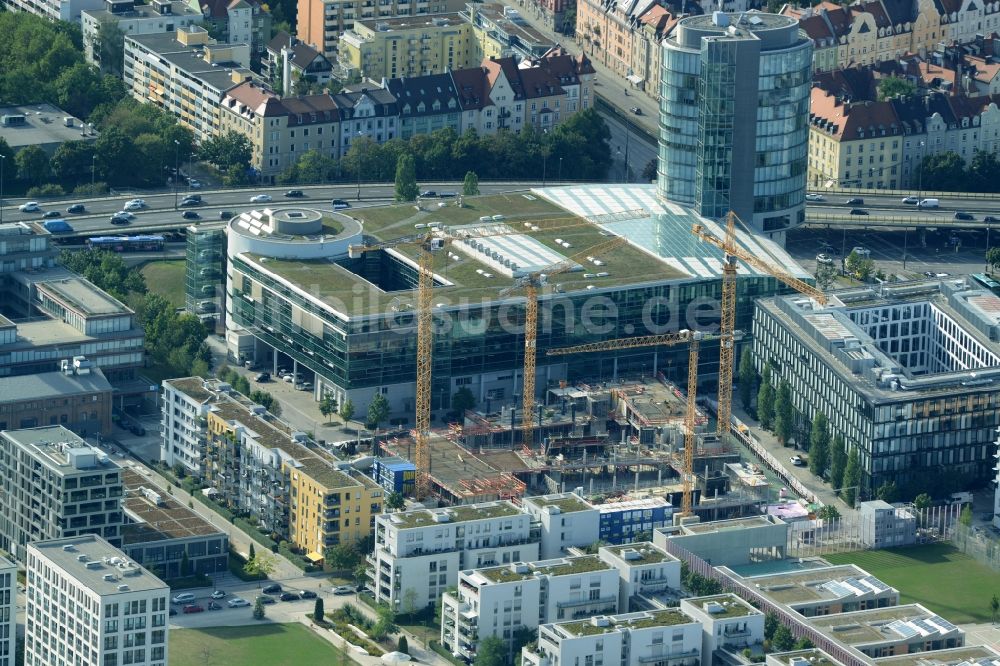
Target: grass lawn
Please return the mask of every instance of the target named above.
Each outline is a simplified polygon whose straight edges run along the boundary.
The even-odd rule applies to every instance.
[[[1000,593],[1000,575],[948,544],[931,544],[916,547],[826,555],[824,558],[835,564],[854,563],[868,571],[876,577],[899,590],[902,603],[920,603],[954,623],[991,622],[990,602],[994,593]]]
[[[152,261],[142,266],[141,270],[150,292],[161,295],[165,298],[176,308],[185,307],[185,260],[166,260],[164,261]]]
[[[300,666],[304,664],[326,664],[341,663],[337,658],[339,650],[303,625],[297,623],[281,624],[262,624],[236,627],[217,627],[201,629],[174,629],[170,631],[169,657],[170,666]]]

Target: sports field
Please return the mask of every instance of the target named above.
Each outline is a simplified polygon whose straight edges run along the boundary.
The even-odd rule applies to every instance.
[[[1000,595],[1000,574],[981,564],[949,544],[931,544],[917,547],[857,552],[823,556],[829,561],[836,564],[854,563],[900,591],[901,603],[919,603],[954,623],[991,622],[990,602],[994,594]]]

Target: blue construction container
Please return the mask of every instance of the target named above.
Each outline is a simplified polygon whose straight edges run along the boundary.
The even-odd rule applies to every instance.
[[[412,496],[415,490],[416,470],[415,464],[405,459],[397,457],[375,458],[371,470],[372,478],[388,492],[398,492],[405,496]]]

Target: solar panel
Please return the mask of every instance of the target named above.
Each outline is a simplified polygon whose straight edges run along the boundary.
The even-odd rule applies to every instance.
[[[947,632],[953,631],[957,629],[956,625],[939,616],[935,615],[928,619],[934,625],[941,629],[942,631]]]
[[[820,587],[828,591],[839,598],[850,596],[853,592],[853,591],[845,587],[839,581],[829,581],[820,586]]]
[[[938,628],[922,619],[918,619],[910,620],[910,624],[913,626],[924,636],[935,633],[938,633]]]
[[[867,576],[861,579],[862,583],[868,586],[876,592],[882,592],[889,591],[891,588],[878,579],[873,576]]]
[[[842,581],[842,585],[850,589],[855,596],[861,596],[865,594],[866,590],[859,580],[855,578],[850,578]]]
[[[911,638],[918,635],[918,631],[907,623],[897,620],[890,623],[887,627],[904,638]]]

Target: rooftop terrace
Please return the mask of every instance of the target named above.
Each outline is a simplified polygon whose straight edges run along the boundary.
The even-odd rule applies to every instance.
[[[499,501],[473,505],[460,505],[439,509],[421,509],[391,514],[389,518],[390,522],[402,529],[408,529],[440,524],[451,524],[455,523],[498,518],[508,516],[522,515],[520,511],[508,501]],[[441,521],[435,520],[435,516],[442,516],[448,517]]]
[[[605,617],[608,623],[605,627],[592,622],[595,618],[579,621],[560,623],[552,626],[571,636],[589,636],[628,628],[633,630],[672,626],[697,622],[678,608],[671,608],[662,610],[638,612]]]
[[[588,555],[577,557],[552,559],[524,564],[515,564],[478,570],[480,574],[489,581],[495,583],[502,583],[528,579],[538,576],[554,576],[575,575],[597,571],[610,570],[610,566],[595,555]]]
[[[800,664],[802,659],[808,660],[811,666],[842,666],[841,663],[835,660],[823,651],[817,648],[803,650],[798,650],[768,655],[769,660],[776,661],[787,666],[791,666]]]
[[[614,546],[603,546],[602,549],[612,553],[632,566],[654,564],[666,561],[678,561],[676,558],[655,547],[651,542],[636,542]],[[627,555],[622,553],[629,551]]]
[[[728,593],[718,595],[688,598],[684,601],[709,614],[712,619],[723,619],[756,615],[760,614],[761,612],[733,594]],[[705,604],[718,604],[717,612],[708,613],[704,608]]]
[[[533,505],[539,509],[552,508],[557,508],[560,513],[571,513],[583,511],[593,510],[593,507],[576,495],[572,493],[563,493],[561,494],[539,496],[524,498],[524,503]]]

